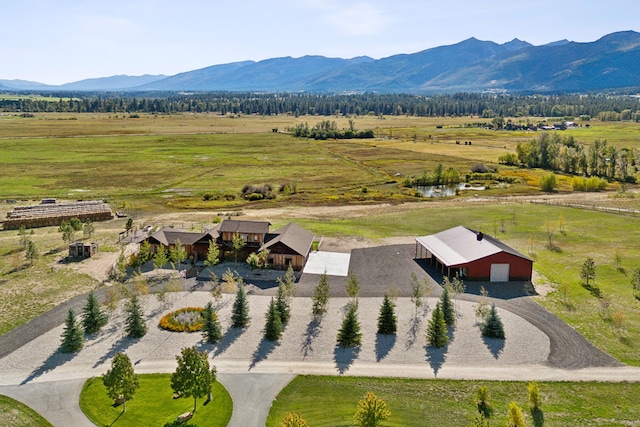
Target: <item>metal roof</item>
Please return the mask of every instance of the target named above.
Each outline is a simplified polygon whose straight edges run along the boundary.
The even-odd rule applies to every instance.
[[[483,233],[481,239],[477,239],[481,233],[462,226],[458,226],[432,235],[415,238],[417,242],[428,250],[439,260],[448,267],[456,266],[469,263],[473,261],[493,255],[500,252],[505,252],[518,257],[531,261],[532,260],[500,241]]]
[[[168,227],[164,227],[150,236],[149,239],[154,239],[165,246],[175,244],[175,242],[179,240],[182,245],[192,245],[194,244],[209,234],[214,240],[219,236],[216,228],[207,231],[202,233],[191,232],[175,229]]]

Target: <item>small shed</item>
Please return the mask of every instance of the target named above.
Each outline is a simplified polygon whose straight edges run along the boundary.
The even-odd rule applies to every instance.
[[[416,238],[416,259],[424,259],[441,271],[445,275],[450,276],[456,274],[464,279],[471,280],[496,282],[531,281],[533,260],[529,258],[495,238],[478,231],[472,230],[463,226],[458,226],[433,235],[425,236]]]
[[[69,247],[69,258],[76,260],[81,260],[89,258],[98,253],[98,243],[95,242],[89,243],[78,241],[70,244]]]

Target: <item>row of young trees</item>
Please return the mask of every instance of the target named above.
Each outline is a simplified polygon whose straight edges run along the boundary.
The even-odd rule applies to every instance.
[[[279,114],[328,116],[337,115],[359,116],[364,115],[402,115],[435,117],[450,116],[513,117],[577,117],[582,115],[607,120],[640,120],[640,106],[637,100],[624,94],[578,95],[501,95],[468,93],[428,96],[404,94],[376,94],[370,93],[343,95],[297,94],[290,93],[272,94],[216,92],[188,94],[181,94],[169,92],[119,93],[53,92],[49,94],[56,101],[31,98],[0,100],[0,111],[28,113],[47,112],[102,113],[146,113],[215,112],[223,114],[246,114],[275,115]]]

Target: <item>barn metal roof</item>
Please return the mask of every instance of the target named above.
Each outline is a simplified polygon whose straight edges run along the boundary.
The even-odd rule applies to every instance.
[[[518,257],[531,261],[532,260],[500,241],[492,237],[470,229],[463,226],[458,226],[432,235],[415,238],[417,242],[428,250],[439,260],[448,267],[456,266],[469,263],[473,261],[493,255],[500,252],[505,252]],[[479,239],[479,235],[483,236]]]

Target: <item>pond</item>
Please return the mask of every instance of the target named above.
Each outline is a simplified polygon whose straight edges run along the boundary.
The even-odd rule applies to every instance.
[[[432,198],[439,197],[447,197],[456,195],[458,191],[467,190],[478,191],[486,189],[485,187],[479,186],[472,186],[467,183],[459,183],[457,184],[436,185],[430,186],[416,186],[414,187],[416,191],[420,192],[423,197],[428,197]]]

